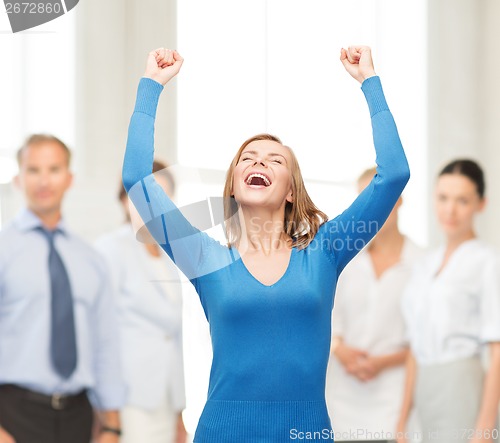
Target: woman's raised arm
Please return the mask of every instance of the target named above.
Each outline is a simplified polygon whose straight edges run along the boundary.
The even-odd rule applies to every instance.
[[[385,99],[379,77],[375,75],[370,48],[363,46],[355,46],[346,50],[342,48],[340,59],[349,74],[362,84],[361,88],[367,100],[371,118],[374,144],[376,153],[377,173],[369,184],[351,205],[340,215],[322,226],[322,244],[335,259],[338,275],[342,271],[349,261],[363,248],[382,226],[390,213],[409,179],[409,167],[398,133],[394,120]]]
[[[163,49],[159,49],[149,53],[144,77],[140,80],[135,107],[130,122],[122,174],[124,186],[130,198],[148,229],[158,243],[187,277],[192,280],[225,265],[227,254],[217,254],[218,262],[204,263],[205,251],[216,243],[219,248],[223,247],[203,232],[194,227],[183,215],[156,181],[152,173],[154,153],[154,126],[158,101],[165,84],[178,74],[184,59],[175,51]]]

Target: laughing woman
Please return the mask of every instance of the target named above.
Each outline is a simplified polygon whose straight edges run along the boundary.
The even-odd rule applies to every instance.
[[[193,440],[197,443],[231,443],[284,442],[312,437],[333,440],[333,433],[325,402],[325,379],[330,347],[331,313],[337,278],[346,265],[376,233],[376,229],[356,229],[356,226],[382,226],[409,179],[409,169],[394,121],[386,103],[380,82],[374,71],[370,48],[361,46],[341,50],[340,58],[348,73],[361,83],[370,110],[377,161],[377,175],[346,211],[331,221],[312,202],[306,191],[294,152],[274,136],[265,134],[249,138],[238,150],[228,170],[224,192],[225,227],[228,244],[222,245],[191,225],[157,184],[151,174],[154,150],[154,125],[157,103],[164,85],[179,72],[183,59],[176,51],[159,49],[149,54],[144,78],[140,81],[135,109],[131,119],[123,170],[123,180],[128,193],[151,233],[195,287],[210,325],[213,352],[208,397]]]

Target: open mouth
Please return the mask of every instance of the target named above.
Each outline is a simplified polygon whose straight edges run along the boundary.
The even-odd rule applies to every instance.
[[[252,186],[260,186],[267,187],[271,185],[271,181],[269,177],[267,175],[260,173],[250,173],[245,180],[245,184]]]

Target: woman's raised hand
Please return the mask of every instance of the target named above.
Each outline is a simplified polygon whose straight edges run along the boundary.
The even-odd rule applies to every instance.
[[[148,55],[144,77],[150,78],[165,86],[165,84],[178,74],[183,62],[183,59],[177,51],[163,48],[159,48],[150,52]]]
[[[347,50],[343,48],[341,50],[340,59],[349,74],[361,83],[368,78],[376,75],[374,68],[370,47],[366,46],[350,46]]]

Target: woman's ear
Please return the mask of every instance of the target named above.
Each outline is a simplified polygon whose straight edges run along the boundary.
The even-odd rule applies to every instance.
[[[287,195],[286,200],[287,201],[291,203],[293,203],[293,192],[291,189]]]

